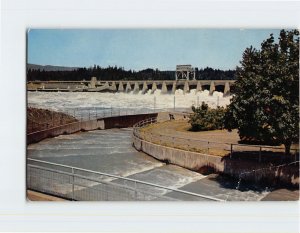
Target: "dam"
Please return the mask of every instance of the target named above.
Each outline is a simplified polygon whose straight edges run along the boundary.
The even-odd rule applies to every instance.
[[[174,94],[178,89],[182,90],[184,94],[189,93],[193,88],[198,92],[208,90],[211,96],[215,91],[222,92],[224,96],[229,96],[233,85],[236,80],[190,80],[186,79],[168,80],[137,80],[133,81],[119,80],[121,81],[110,80],[106,81],[100,80],[93,76],[89,82],[84,80],[80,81],[29,81],[27,84],[27,91],[45,91],[52,92],[50,91],[71,92],[111,92],[138,93],[140,92],[144,94],[150,91],[153,94],[157,90],[161,90],[161,94]]]

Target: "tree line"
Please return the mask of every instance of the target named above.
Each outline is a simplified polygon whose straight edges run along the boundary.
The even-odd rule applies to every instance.
[[[104,68],[94,65],[93,67],[87,68],[80,68],[70,71],[48,71],[37,69],[27,69],[27,80],[30,81],[51,81],[49,80],[57,81],[74,81],[89,80],[93,77],[97,77],[98,80],[175,80],[175,71],[161,71],[157,69],[152,69],[150,68],[139,71],[129,70],[125,70],[123,67],[111,66]],[[235,70],[221,70],[207,67],[203,69],[195,68],[196,78],[198,80],[231,80],[235,79]]]

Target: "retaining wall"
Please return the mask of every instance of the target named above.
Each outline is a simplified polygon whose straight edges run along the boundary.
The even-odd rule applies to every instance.
[[[152,114],[142,114],[136,115],[118,116],[112,117],[102,118],[81,122],[77,122],[71,123],[56,127],[28,134],[27,135],[27,144],[35,143],[47,138],[54,137],[64,134],[70,134],[75,133],[81,131],[87,131],[99,129],[122,128],[131,127],[138,122],[152,117],[157,117],[157,112]]]
[[[134,146],[137,150],[142,151],[155,158],[159,160],[166,161],[170,163],[175,164],[179,166],[187,168],[194,171],[200,171],[201,167],[208,166],[213,167],[217,171],[224,171],[224,164],[221,160],[222,158],[218,156],[214,156],[210,155],[187,151],[169,147],[167,147],[149,142],[140,139],[134,136],[133,141]]]
[[[198,172],[212,170],[215,172],[226,174],[236,178],[241,178],[245,180],[253,181],[258,183],[263,182],[270,185],[274,185],[299,186],[299,164],[280,167],[268,168],[271,166],[266,164],[250,161],[236,160],[232,160],[228,157],[223,157],[187,151],[155,144],[140,139],[134,136],[133,139],[133,145],[137,150],[142,151],[159,160],[164,161]]]
[[[46,138],[55,137],[64,134],[70,134],[75,133],[81,131],[85,131],[99,129],[104,129],[104,123],[103,119],[96,119],[98,120],[93,120],[82,122],[76,122],[67,124],[36,132],[28,134],[27,135],[27,144],[35,143],[40,141]]]
[[[149,114],[144,114],[132,115],[122,116],[118,116],[103,118],[104,121],[105,129],[116,128],[120,128],[133,127],[133,125],[143,120],[155,117],[159,116],[158,115],[158,113],[151,113]]]

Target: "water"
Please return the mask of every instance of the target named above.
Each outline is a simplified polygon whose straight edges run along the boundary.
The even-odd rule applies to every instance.
[[[108,114],[113,113],[118,114],[121,110],[121,114],[128,110],[133,110],[139,112],[148,112],[170,110],[177,110],[190,109],[192,105],[197,106],[203,101],[207,103],[210,106],[214,108],[218,105],[221,106],[225,106],[229,104],[231,97],[223,97],[223,93],[219,92],[214,92],[212,96],[209,95],[209,91],[205,90],[201,92],[197,92],[193,89],[190,93],[184,94],[182,90],[178,89],[175,94],[161,94],[161,90],[157,90],[153,95],[150,90],[145,94],[140,93],[136,94],[131,93],[112,93],[90,92],[28,92],[28,105],[34,107],[51,109],[56,111],[71,112],[75,110],[96,109],[104,111]],[[174,106],[174,101],[175,103],[175,109]]]
[[[216,178],[216,174],[205,176],[195,172],[173,165],[167,165],[143,153],[137,151],[133,148],[131,139],[132,129],[111,129],[77,133],[70,135],[62,135],[55,138],[51,138],[28,146],[28,157],[82,168],[136,179],[147,182],[214,197],[225,200],[251,200],[249,201],[260,200],[269,192],[252,190],[242,191],[236,188],[237,182],[223,177]],[[169,94],[161,94],[159,89],[153,94],[149,93],[143,94],[124,93],[74,92],[28,92],[28,105],[33,107],[44,108],[70,113],[74,112],[74,114],[77,118],[82,117],[85,110],[90,109],[94,110],[93,114],[111,115],[126,114],[128,110],[132,110],[136,113],[171,110],[183,110],[190,109],[191,105],[198,106],[203,100],[211,107],[228,105],[231,97],[223,97],[223,93],[215,92],[210,96],[208,91],[198,92],[194,90],[187,94],[183,94],[183,90],[177,90],[175,95]],[[164,190],[152,188],[149,192],[177,199],[186,200],[187,196],[181,196],[177,193],[171,192]],[[112,182],[123,183],[120,180],[108,179]]]
[[[159,185],[191,192],[226,200],[243,201],[254,201],[259,200],[267,195],[267,191],[246,189],[239,190],[235,188],[237,184],[236,180],[233,180],[213,174],[206,176],[175,165],[166,164],[134,149],[131,141],[132,129],[110,129],[108,130],[98,130],[87,132],[80,132],[70,135],[61,135],[54,138],[50,138],[28,146],[28,157],[45,161],[57,163],[81,168],[130,178]],[[179,193],[153,187],[147,187],[142,185],[137,188],[153,194],[181,200],[194,200],[190,196],[179,194]],[[124,184],[123,180],[111,178],[105,180],[120,184]],[[61,193],[66,192],[65,187],[61,186],[56,187]],[[89,181],[86,185],[95,187],[99,185]],[[76,191],[84,192],[83,188]]]

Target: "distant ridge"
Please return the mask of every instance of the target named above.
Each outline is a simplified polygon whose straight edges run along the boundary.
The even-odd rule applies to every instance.
[[[57,66],[47,65],[43,66],[43,65],[32,64],[28,63],[27,66],[27,70],[32,69],[32,70],[49,71],[71,71],[76,70],[80,68],[82,67],[71,67]]]

